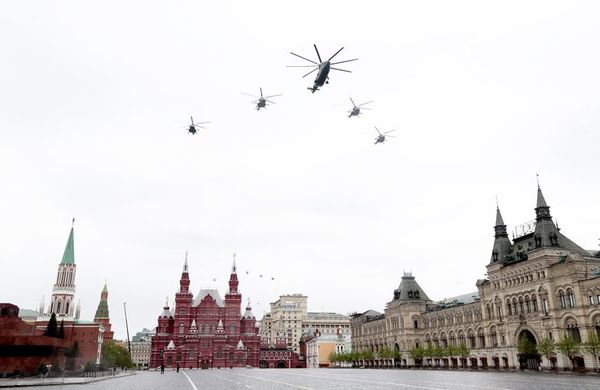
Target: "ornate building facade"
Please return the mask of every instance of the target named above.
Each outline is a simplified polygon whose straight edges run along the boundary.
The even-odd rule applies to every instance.
[[[229,289],[223,301],[216,289],[201,289],[194,299],[189,288],[190,284],[187,255],[180,280],[180,288],[176,295],[174,312],[171,312],[167,302],[158,320],[156,335],[152,337],[150,367],[157,367],[163,364],[167,367],[202,368],[239,367],[251,366],[259,367],[260,338],[249,302],[243,315],[241,313],[242,296],[239,292],[235,261],[232,268],[229,281]]]
[[[497,209],[492,252],[487,267],[487,278],[476,281],[477,292],[436,303],[432,302],[410,274],[405,274],[392,300],[387,305],[383,314],[373,311],[352,315],[351,324],[353,349],[359,351],[369,350],[375,352],[387,347],[400,352],[403,364],[414,364],[407,351],[415,347],[424,347],[428,344],[443,347],[465,345],[470,349],[470,356],[462,362],[459,356],[444,356],[439,362],[450,367],[465,364],[472,367],[492,368],[537,367],[540,360],[519,354],[518,344],[524,340],[535,345],[545,338],[558,342],[565,336],[584,343],[591,334],[600,335],[600,252],[585,250],[565,236],[552,220],[549,208],[538,186],[535,220],[521,227],[511,242],[499,209]],[[593,356],[580,352],[572,359],[576,368],[594,367]],[[571,367],[569,359],[557,352],[545,364],[560,368]]]

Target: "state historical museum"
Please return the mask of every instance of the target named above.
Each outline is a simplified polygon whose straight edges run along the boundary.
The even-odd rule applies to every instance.
[[[152,339],[150,367],[159,367],[162,363],[166,367],[197,368],[209,368],[259,366],[260,338],[256,325],[256,320],[248,303],[243,317],[241,311],[242,296],[238,291],[238,281],[234,259],[229,281],[229,289],[223,301],[216,289],[201,289],[195,299],[189,289],[190,282],[186,257],[180,282],[180,290],[176,293],[174,313],[166,303],[158,320],[156,334]]]

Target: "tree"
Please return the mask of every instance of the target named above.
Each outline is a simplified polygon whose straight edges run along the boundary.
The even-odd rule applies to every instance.
[[[430,366],[432,365],[434,356],[435,356],[435,347],[431,344],[433,343],[428,343],[426,348],[424,350],[424,356],[429,358],[430,362]]]
[[[548,361],[548,365],[549,369],[552,369],[552,365],[551,360],[552,354],[554,354],[556,350],[556,345],[553,340],[549,339],[548,337],[544,337],[537,346],[538,351],[545,357],[546,357]]]
[[[52,313],[45,332],[44,335],[50,337],[57,337],[58,333],[56,316],[55,313]]]
[[[519,341],[517,349],[520,354],[526,357],[531,357],[539,355],[538,351],[536,347],[536,344],[528,338],[526,337],[521,337]]]
[[[414,360],[415,364],[415,366],[421,366],[422,364],[422,360],[425,354],[425,350],[421,347],[413,347],[413,348],[409,350],[409,356]]]
[[[111,367],[118,366],[123,368],[126,367],[133,367],[129,353],[127,349],[123,347],[118,345],[113,341],[104,341],[102,348],[102,365],[106,367]]]
[[[79,355],[79,344],[77,340],[75,340],[75,341],[70,349],[65,352],[65,356],[67,357],[67,361],[66,364],[67,368],[71,370],[75,369],[75,363],[76,359]]]
[[[65,335],[64,324],[64,320],[61,320],[60,327],[58,328],[57,337],[60,338],[64,339]]]
[[[596,333],[591,333],[587,340],[583,346],[584,350],[592,356],[594,363],[594,368],[596,372],[598,369],[597,362],[598,364],[598,359],[600,355],[600,339]]]
[[[559,342],[557,346],[560,352],[569,358],[569,361],[572,369],[573,365],[573,361],[574,355],[580,351],[580,344],[567,335],[565,335],[563,339]]]
[[[459,356],[461,357],[462,365],[464,368],[466,365],[466,360],[468,357],[470,353],[470,349],[463,343],[461,343],[457,348],[455,353]]]
[[[444,355],[444,348],[443,348],[440,346],[435,346],[433,349],[433,355],[436,359],[437,361],[437,365],[440,366],[441,364],[441,360]]]

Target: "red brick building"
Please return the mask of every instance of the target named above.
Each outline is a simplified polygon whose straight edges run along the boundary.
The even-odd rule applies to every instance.
[[[207,368],[259,366],[260,341],[256,321],[248,302],[244,315],[241,314],[242,296],[239,292],[235,261],[234,261],[229,281],[229,289],[223,301],[217,289],[201,289],[194,299],[189,289],[190,283],[187,258],[186,257],[180,281],[180,288],[176,295],[174,312],[171,312],[167,302],[158,320],[156,334],[152,339],[150,367],[158,367],[163,364],[167,367],[175,367],[179,365],[186,368]]]

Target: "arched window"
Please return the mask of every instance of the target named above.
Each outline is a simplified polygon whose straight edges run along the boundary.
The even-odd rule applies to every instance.
[[[454,333],[455,332],[450,332],[449,337],[449,342],[452,347],[457,347],[457,342],[456,337]]]
[[[519,311],[522,315],[525,311],[524,310],[523,298],[521,297],[519,297],[519,310],[521,311]]]
[[[493,313],[492,311],[491,306],[492,305],[488,304],[487,303],[486,308],[487,319],[492,319],[493,317]]]
[[[561,289],[559,292],[559,298],[560,308],[565,308],[566,306],[565,298],[564,293]]]
[[[60,298],[58,300],[56,313],[59,314],[61,313],[61,309],[62,301]]]
[[[512,309],[510,300],[508,299],[506,303],[507,305],[507,309],[508,315],[512,315]]]
[[[581,343],[581,338],[577,323],[575,319],[573,318],[568,318],[565,323],[566,331],[566,335],[573,340],[578,343]]]
[[[468,335],[469,342],[471,350],[476,348],[476,340],[475,333],[471,330],[469,330]]]
[[[529,296],[525,296],[525,308],[527,313],[530,313],[531,311]]]
[[[485,337],[483,329],[479,329],[478,331],[479,347],[481,348],[485,348],[486,346]]]
[[[492,327],[490,331],[490,341],[493,347],[498,347],[497,336],[496,328],[494,327]]]
[[[575,307],[575,298],[572,290],[570,288],[568,289],[567,290],[567,301],[568,307]]]
[[[513,310],[513,314],[516,315],[518,314],[517,303],[517,299],[515,298],[513,298],[512,302]]]
[[[538,308],[537,299],[535,295],[533,295],[532,294],[531,299],[532,304],[533,312],[537,312],[538,310]]]
[[[179,324],[179,334],[183,334],[184,332],[184,324],[183,322]]]
[[[458,334],[458,344],[461,345],[465,345],[466,347],[466,340],[464,332],[461,329]]]
[[[229,333],[231,334],[235,332],[235,325],[234,323],[230,323],[229,328]]]

